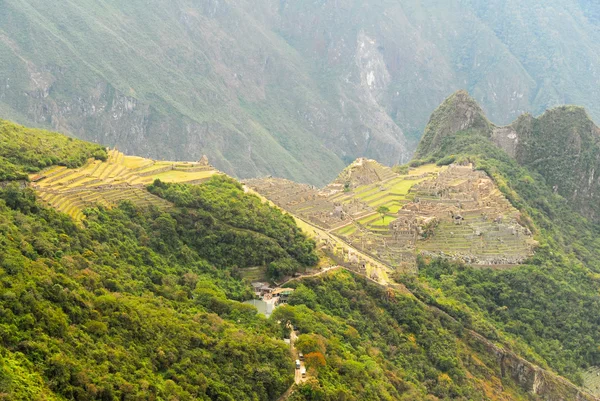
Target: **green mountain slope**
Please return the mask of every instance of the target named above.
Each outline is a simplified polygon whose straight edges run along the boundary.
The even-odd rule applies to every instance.
[[[600,245],[597,223],[576,198],[561,195],[560,185],[577,187],[580,177],[595,169],[597,129],[581,108],[571,106],[554,109],[537,118],[525,114],[510,126],[499,127],[489,122],[480,106],[462,90],[449,98],[433,113],[417,152],[418,159],[411,161],[412,166],[427,162],[445,166],[452,163],[475,166],[494,180],[498,188],[520,213],[519,222],[530,229],[539,244],[534,255],[526,259],[522,265],[490,269],[467,265],[429,256],[418,258],[418,276],[397,274],[395,278],[406,285],[417,298],[432,309],[439,308],[457,320],[464,329],[473,330],[491,341],[501,344],[526,359],[559,374],[599,395],[596,380],[590,380],[590,376],[597,377],[597,368],[600,364],[599,342],[600,270]],[[303,304],[322,304],[326,295],[323,284],[316,283],[315,298],[304,297]],[[549,391],[548,400],[561,394],[537,383],[529,391],[544,397],[543,391]],[[562,183],[551,182],[554,170],[563,172]],[[578,399],[575,395],[562,395],[557,399]],[[595,209],[596,203],[582,201],[584,205]],[[542,152],[547,156],[543,159],[538,158]],[[560,167],[553,170],[553,163]],[[423,209],[429,206],[423,201]]]
[[[504,125],[524,112],[539,113],[558,104],[573,103],[585,106],[596,121],[600,120],[598,70],[600,49],[599,8],[594,1],[572,0],[482,1],[404,1],[364,0],[299,2],[269,0],[258,4],[248,1],[134,0],[126,2],[50,2],[39,0],[1,0],[0,17],[0,117],[70,133],[84,139],[118,147],[121,151],[154,158],[197,160],[205,153],[218,169],[239,177],[276,175],[314,184],[328,183],[343,166],[358,157],[369,157],[389,165],[407,160],[433,109],[450,93],[459,88],[468,88],[493,120]]]
[[[28,180],[28,174],[37,172],[46,167],[54,165],[60,165],[70,167],[80,167],[90,158],[95,158],[99,160],[106,160],[107,156],[106,149],[101,146],[75,139],[61,136],[40,130],[26,128],[4,120],[0,120],[0,153],[2,157],[0,161],[0,181],[11,180]]]
[[[87,209],[83,226],[38,202],[33,191],[17,182],[3,181],[0,193],[0,399],[39,400],[277,400],[294,381],[293,358],[282,338],[289,335],[281,323],[288,320],[297,326],[301,335],[295,345],[304,352],[310,379],[295,388],[290,400],[451,400],[557,400],[566,397],[594,400],[562,379],[538,368],[509,351],[509,347],[538,363],[571,373],[561,362],[594,363],[595,354],[570,358],[560,353],[555,360],[536,355],[517,332],[511,341],[511,325],[506,327],[461,298],[449,307],[437,291],[435,299],[419,286],[431,281],[425,268],[421,278],[405,279],[425,304],[403,289],[384,288],[342,270],[290,284],[296,288],[288,306],[278,308],[268,320],[240,301],[252,298],[252,288],[240,277],[247,267],[262,266],[272,278],[307,269],[316,262],[315,244],[301,233],[292,218],[245,192],[237,182],[219,175],[199,186],[156,182],[147,189],[174,204],[170,209],[142,208],[126,201],[112,209],[97,207]],[[64,136],[14,127],[8,143],[26,133],[34,151],[39,138],[62,144]],[[66,160],[80,160],[93,145],[65,147]],[[581,336],[594,336],[599,331],[581,315],[576,315],[566,322],[582,319]],[[496,340],[498,346],[468,331],[473,327]],[[12,147],[0,148],[0,161],[6,161]],[[24,169],[32,160],[15,160],[16,167]],[[570,294],[578,304],[581,294]],[[456,319],[437,309],[447,309]]]

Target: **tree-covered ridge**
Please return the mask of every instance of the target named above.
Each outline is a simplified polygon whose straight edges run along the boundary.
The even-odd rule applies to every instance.
[[[584,108],[573,106],[563,106],[548,111],[536,118],[529,115],[522,117],[512,125],[518,136],[518,142],[515,156],[519,163],[541,174],[548,184],[560,194],[573,203],[577,210],[589,218],[597,221],[600,216],[600,203],[597,198],[600,193],[600,181],[597,173],[600,169],[600,130],[589,117]]]
[[[203,257],[214,262],[236,267],[268,266],[268,272],[271,277],[278,278],[292,274],[300,268],[316,264],[318,260],[314,252],[315,244],[313,240],[307,238],[296,225],[292,217],[262,202],[257,196],[245,194],[241,185],[236,181],[225,176],[214,176],[204,185],[196,186],[177,184],[168,184],[157,181],[148,188],[151,192],[172,202],[179,208],[172,213],[171,227],[176,227],[183,235],[185,245],[197,250]],[[171,232],[163,232],[162,237],[168,250],[171,239]],[[220,232],[226,232],[226,235],[218,236]]]
[[[598,239],[599,227],[576,212],[567,200],[554,192],[542,176],[520,165],[489,139],[477,132],[457,132],[445,138],[437,149],[426,157],[442,162],[450,156],[457,162],[473,162],[477,168],[485,170],[496,182],[503,193],[523,214],[523,222],[533,230],[540,245],[535,256],[524,265],[506,271],[478,270],[440,261],[420,261],[420,281],[405,277],[405,282],[418,293],[428,293],[444,308],[468,326],[475,324],[472,316],[483,316],[493,322],[494,326],[525,342],[556,371],[579,383],[581,369],[600,364],[600,356],[597,345],[600,341],[600,316],[598,312],[600,304],[600,243]],[[429,292],[423,282],[437,290]]]
[[[116,209],[91,208],[82,229],[69,218],[37,203],[33,192],[13,184],[0,191],[0,386],[4,399],[144,400],[275,400],[290,386],[293,378],[293,361],[282,339],[286,330],[276,322],[290,320],[303,332],[297,345],[305,354],[314,378],[296,392],[293,399],[318,400],[347,400],[432,399],[478,399],[479,390],[499,394],[499,378],[481,363],[479,353],[459,340],[460,326],[436,318],[408,295],[392,293],[343,273],[301,284],[290,301],[294,306],[278,309],[269,321],[258,315],[253,307],[237,302],[252,297],[251,288],[239,278],[239,261],[280,256],[297,268],[314,258],[314,246],[299,234],[289,217],[244,193],[237,182],[217,176],[199,187],[156,182],[151,190],[173,200],[178,206],[168,211],[139,208],[125,201]],[[514,383],[504,383],[504,398],[511,400],[524,399]],[[280,245],[258,231],[277,233],[290,242]],[[209,254],[204,242],[226,249]],[[258,229],[239,228],[251,221]]]
[[[127,202],[112,210],[100,208],[88,209],[84,228],[79,227],[68,217],[38,204],[32,191],[10,184],[0,192],[0,337],[2,365],[1,388],[6,399],[37,399],[22,381],[29,380],[34,389],[48,390],[47,398],[87,400],[140,399],[273,400],[284,392],[292,380],[290,355],[274,324],[257,316],[255,308],[228,299],[244,300],[252,297],[251,289],[240,280],[236,268],[255,261],[295,269],[315,260],[314,245],[298,232],[290,219],[243,193],[239,185],[224,179],[215,179],[204,192],[180,186],[169,187],[169,195],[187,193],[197,205],[210,205],[211,213],[201,208],[175,208],[169,212],[139,208]],[[262,223],[262,230],[270,233],[285,229],[291,233],[285,248],[263,233],[235,227],[235,215]],[[254,203],[257,209],[245,208]]]
[[[53,165],[60,165],[70,167],[81,167],[90,157],[106,161],[107,155],[106,150],[101,146],[62,135],[38,129],[28,128],[0,119],[0,181],[13,180],[27,180],[28,174],[36,172]]]
[[[484,312],[460,298],[458,308],[449,308],[450,313],[466,310],[457,323],[433,312],[409,295],[388,291],[344,273],[312,279],[298,285],[288,307],[278,309],[269,320],[257,315],[255,308],[239,302],[253,297],[250,286],[241,279],[241,269],[264,265],[272,278],[281,278],[316,263],[315,244],[300,231],[291,217],[246,193],[239,183],[224,176],[215,176],[202,185],[169,184],[156,180],[148,190],[175,205],[167,210],[137,207],[127,200],[112,210],[101,207],[87,208],[83,227],[75,224],[70,218],[38,203],[34,192],[13,182],[0,190],[0,398],[32,400],[253,400],[276,400],[293,382],[293,360],[282,338],[287,334],[280,322],[290,320],[302,331],[297,347],[305,352],[311,378],[294,393],[293,400],[382,400],[481,399],[481,393],[488,399],[527,400],[515,382],[504,376],[491,353],[471,345],[462,334],[470,316],[481,316]],[[496,316],[485,316],[480,325],[495,333],[495,325],[525,341],[530,339],[497,322]],[[575,360],[559,353],[554,360],[536,349],[552,367]],[[549,333],[540,344],[553,344],[548,338],[559,334]]]
[[[457,132],[462,131],[472,131],[487,137],[491,136],[492,125],[486,118],[482,109],[469,95],[466,91],[461,90],[448,97],[432,114],[426,127],[415,154],[415,159],[424,158],[429,154],[438,150],[441,143],[446,137],[451,136]]]
[[[352,400],[466,400],[524,400],[529,398],[508,378],[500,385],[500,370],[493,357],[469,343],[461,325],[434,313],[408,294],[386,289],[342,270],[328,275],[307,279],[297,285],[289,306],[276,309],[274,318],[291,321],[301,333],[296,345],[305,355],[311,379],[300,385],[291,400]]]

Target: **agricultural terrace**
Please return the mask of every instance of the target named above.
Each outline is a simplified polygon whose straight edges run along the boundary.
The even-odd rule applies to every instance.
[[[583,383],[583,387],[587,390],[592,394],[600,398],[600,367],[592,367],[584,372],[582,375]]]
[[[204,182],[217,172],[204,157],[200,162],[176,162],[158,161],[132,156],[127,156],[116,150],[110,150],[106,161],[95,160],[91,159],[80,168],[68,168],[60,166],[54,166],[30,176],[34,188],[42,200],[53,207],[79,221],[84,218],[83,209],[98,204],[108,207],[113,207],[123,200],[128,200],[139,206],[169,207],[170,203],[148,192],[145,187],[157,179],[165,182],[197,184]]]
[[[528,229],[520,225],[520,213],[505,198],[485,173],[474,170],[472,166],[446,166],[426,165],[409,170],[407,174],[400,175],[372,160],[360,159],[343,171],[334,182],[322,189],[281,179],[268,178],[248,181],[248,185],[282,208],[393,268],[408,270],[413,268],[417,254],[447,257],[481,265],[509,266],[521,263],[532,253],[535,244]]]

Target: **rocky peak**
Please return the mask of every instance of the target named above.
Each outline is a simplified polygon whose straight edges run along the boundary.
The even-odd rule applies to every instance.
[[[201,159],[198,162],[199,165],[203,166],[207,166],[211,165],[209,163],[208,157],[205,155],[203,155]]]
[[[476,130],[480,131],[483,135],[490,136],[492,129],[492,125],[487,119],[482,109],[474,99],[464,90],[459,90],[445,100],[433,113],[426,128],[416,153],[416,157],[422,157],[432,152],[437,148],[444,138],[453,135],[458,132],[465,131]]]
[[[458,91],[444,101],[432,114],[416,154],[417,159],[439,153],[443,140],[461,132],[468,132],[486,137],[522,165],[540,173],[555,191],[570,201],[575,208],[585,216],[596,221],[600,220],[600,205],[597,201],[600,196],[600,149],[600,130],[590,118],[584,108],[576,106],[561,106],[547,111],[538,117],[523,113],[515,122],[507,126],[497,126],[488,121],[481,107],[464,91]]]

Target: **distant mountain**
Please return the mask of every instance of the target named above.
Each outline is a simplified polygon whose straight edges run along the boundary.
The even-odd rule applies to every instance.
[[[540,174],[552,189],[570,201],[574,207],[586,217],[596,220],[600,219],[600,175],[600,129],[593,122],[583,108],[574,106],[563,106],[552,109],[537,117],[525,113],[509,126],[496,126],[487,119],[481,107],[464,91],[459,91],[451,96],[433,113],[417,151],[416,157],[423,158],[438,152],[445,142],[451,141],[457,134],[472,133],[488,138],[521,164]]]
[[[538,113],[566,102],[585,106],[596,121],[600,121],[600,4],[587,0],[452,0],[446,1],[322,0],[309,2],[228,0],[132,0],[125,2],[64,2],[0,0],[0,117],[73,134],[81,138],[117,147],[123,152],[156,158],[196,160],[206,153],[218,169],[240,177],[276,175],[314,184],[324,184],[356,157],[369,157],[388,165],[408,161],[432,111],[447,95],[460,88],[468,89],[494,122],[505,125],[524,112]]]

